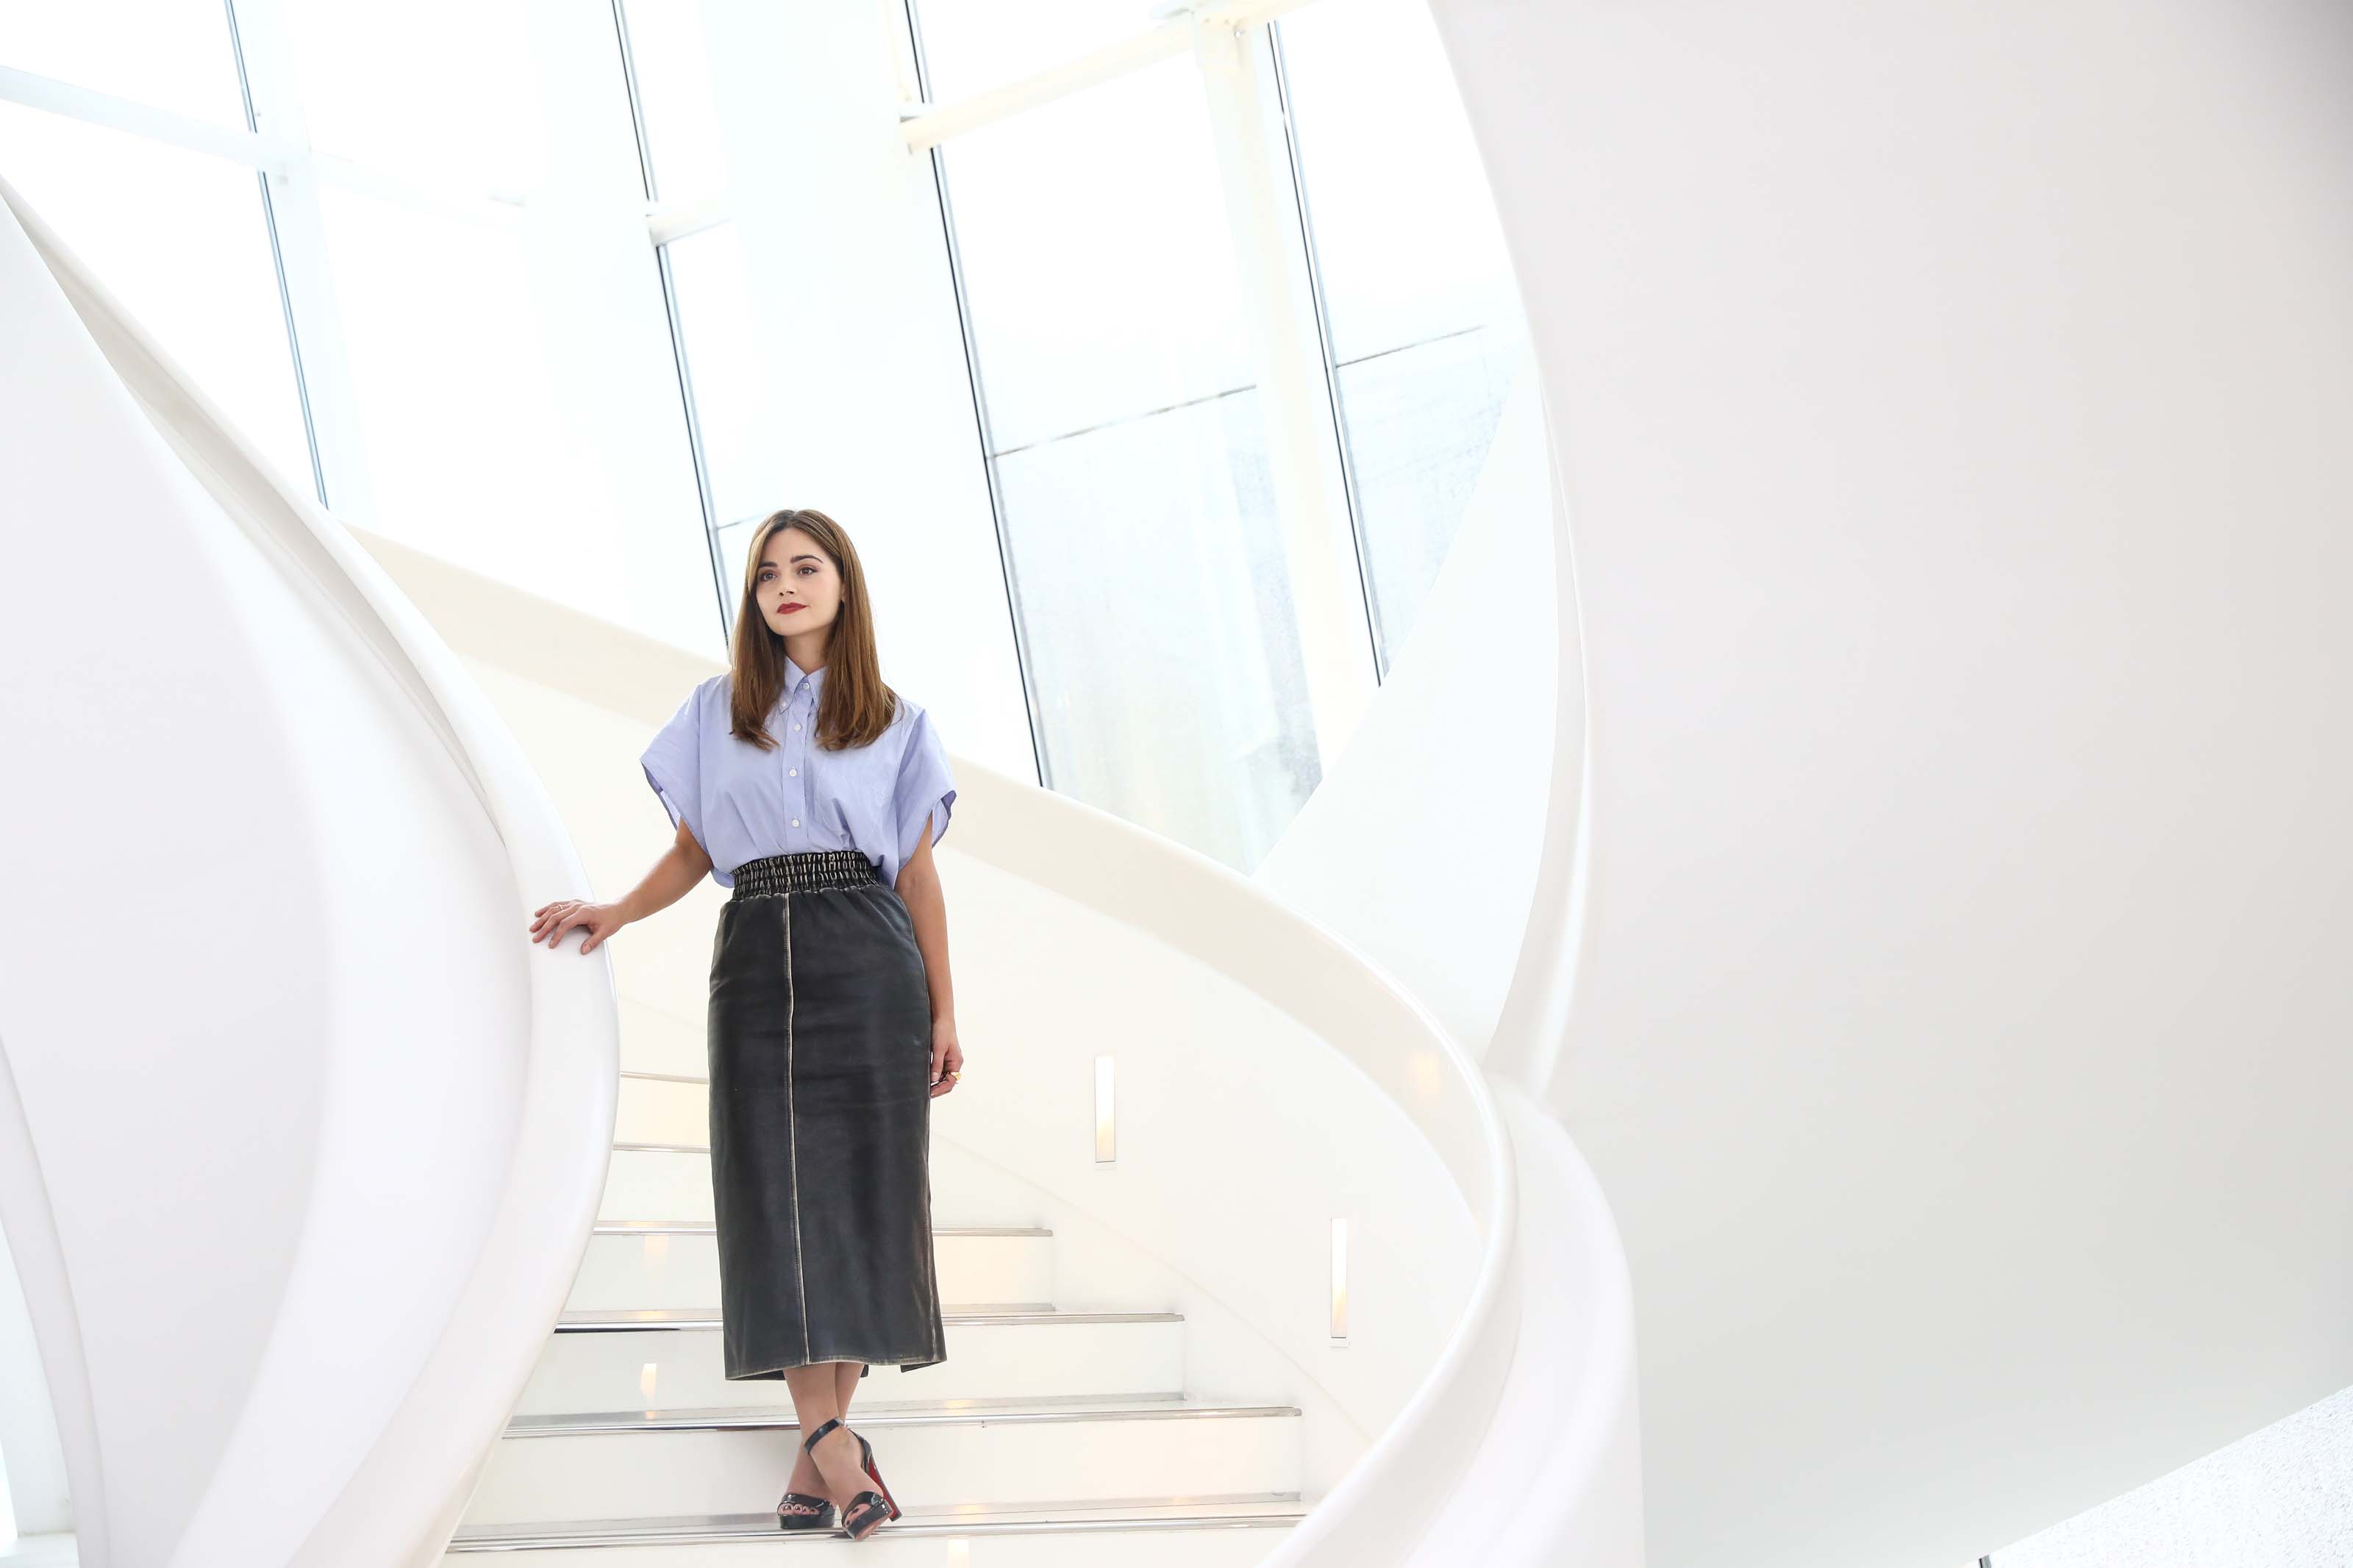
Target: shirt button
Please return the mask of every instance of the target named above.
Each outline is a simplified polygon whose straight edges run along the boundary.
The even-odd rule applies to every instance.
[[[799,826],[799,819],[796,818],[791,820],[791,825],[795,826]]]
[[[801,725],[799,723],[796,722],[792,727],[794,731],[797,731],[801,729]]]
[[[791,776],[797,776],[797,769],[788,769],[788,774]]]

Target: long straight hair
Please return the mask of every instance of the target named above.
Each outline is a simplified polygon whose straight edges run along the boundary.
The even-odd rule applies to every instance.
[[[765,623],[755,597],[764,549],[776,532],[790,527],[808,534],[835,566],[844,584],[842,601],[830,631],[820,690],[816,741],[828,751],[869,744],[887,730],[896,714],[897,694],[881,681],[866,577],[853,544],[841,526],[820,510],[791,508],[773,513],[760,522],[748,546],[732,650],[732,734],[770,750],[777,744],[762,722],[782,693],[786,677],[785,639]]]

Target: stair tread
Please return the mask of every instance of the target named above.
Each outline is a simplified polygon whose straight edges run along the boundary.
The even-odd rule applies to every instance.
[[[636,1330],[718,1329],[722,1324],[721,1310],[717,1306],[695,1309],[586,1310],[563,1311],[555,1326],[558,1332],[601,1331]],[[1028,1323],[1173,1322],[1185,1321],[1181,1312],[1155,1310],[1093,1310],[1056,1309],[1049,1311],[996,1312],[942,1308],[943,1322],[986,1325]]]
[[[1096,1501],[907,1507],[900,1519],[882,1525],[881,1534],[942,1535],[1084,1531],[1287,1527],[1304,1516],[1311,1505],[1292,1492],[1212,1497],[1112,1500]],[[507,1550],[532,1547],[690,1543],[726,1539],[839,1540],[838,1534],[813,1531],[802,1537],[780,1530],[773,1512],[744,1514],[689,1515],[466,1527],[451,1538],[449,1551]]]
[[[1200,1419],[1301,1415],[1301,1407],[1285,1403],[1256,1404],[1187,1398],[1180,1394],[1145,1394],[1046,1399],[1014,1398],[860,1404],[855,1423],[861,1427],[977,1425],[1121,1419]],[[788,1404],[762,1406],[719,1406],[521,1415],[511,1419],[504,1434],[511,1437],[729,1428],[764,1429],[798,1426],[797,1415]]]
[[[667,1234],[715,1235],[715,1222],[704,1220],[599,1220],[594,1224],[593,1235],[648,1235]],[[1041,1226],[934,1226],[930,1233],[934,1237],[1043,1237],[1054,1235],[1050,1228]]]

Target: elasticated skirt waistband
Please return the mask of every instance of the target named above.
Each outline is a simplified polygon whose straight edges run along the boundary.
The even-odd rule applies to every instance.
[[[854,849],[815,851],[761,858],[738,866],[733,872],[733,900],[779,895],[793,891],[854,887],[881,880],[881,866],[860,850]]]

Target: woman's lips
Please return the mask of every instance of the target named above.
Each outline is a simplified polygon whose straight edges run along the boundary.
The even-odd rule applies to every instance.
[[[787,614],[807,607],[797,604],[784,604],[779,605],[779,614]]]

